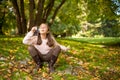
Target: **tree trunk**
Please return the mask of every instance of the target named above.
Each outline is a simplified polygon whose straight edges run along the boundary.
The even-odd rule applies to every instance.
[[[2,27],[4,22],[5,12],[1,19],[0,24],[0,34],[3,35],[4,34],[2,30]]]
[[[0,13],[4,14],[3,15],[1,19],[0,20],[1,20],[0,23],[0,34],[3,35],[4,34],[2,30],[2,27],[5,20],[5,15],[6,11],[5,13],[6,4],[4,7],[4,11]]]
[[[0,22],[0,34],[3,35],[2,26],[3,22]]]
[[[17,34],[22,35],[20,34],[25,34],[27,31],[26,21],[25,14],[24,10],[25,12],[24,7],[24,0],[20,0],[20,10],[17,2],[17,0],[11,0],[14,8],[14,12],[16,16],[16,19],[18,32]]]
[[[29,0],[29,26],[28,30],[29,32],[34,25],[35,27],[35,15],[34,17],[35,13],[35,1],[33,0]]]
[[[37,10],[35,21],[35,25],[38,26],[43,22],[42,19],[43,12],[44,4],[45,0],[39,0]]]
[[[20,0],[20,5],[21,17],[21,21],[22,27],[21,25],[22,33],[23,34],[25,34],[27,32],[27,28],[25,15],[24,4],[24,0]]]
[[[21,17],[19,9],[17,2],[17,0],[11,0],[14,8],[14,12],[16,16],[17,25],[18,31],[17,35],[18,34],[22,34],[22,30],[21,25],[22,27],[21,21]]]
[[[48,17],[51,13],[51,12],[54,7],[55,0],[49,0],[49,1],[46,7],[43,6],[46,5],[45,2],[47,0],[40,0],[38,1],[37,10],[35,7],[35,0],[29,0],[29,27],[28,31],[31,30],[32,27],[34,26],[38,26],[42,23],[47,21]],[[20,0],[20,11],[19,8],[17,1],[18,0],[11,0],[14,8],[14,10],[16,17],[18,32],[18,34],[22,34],[26,33],[27,30],[26,23],[25,13],[24,10],[25,12],[24,7],[24,0]],[[65,2],[67,0],[62,0],[60,4],[56,8],[53,14],[52,18],[50,22],[50,26],[52,25],[56,15],[57,15],[58,11]]]

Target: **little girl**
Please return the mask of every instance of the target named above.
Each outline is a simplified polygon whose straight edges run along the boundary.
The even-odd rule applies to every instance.
[[[49,66],[49,72],[54,72],[54,67],[53,67],[55,63],[56,62],[60,52],[62,51],[60,50],[65,51],[69,50],[68,49],[68,48],[57,43],[53,36],[51,35],[50,30],[48,24],[44,23],[42,23],[39,27],[38,31],[39,29],[39,31],[37,36],[33,35],[36,31],[37,29],[37,27],[33,27],[30,32],[29,31],[23,40],[23,43],[29,45],[28,50],[34,61],[37,65],[38,68],[42,68],[43,64],[43,62],[48,62]]]

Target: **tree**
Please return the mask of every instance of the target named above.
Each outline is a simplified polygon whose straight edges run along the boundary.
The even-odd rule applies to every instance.
[[[66,36],[70,36],[77,33],[84,34],[90,34],[90,36],[93,36],[94,34],[101,35],[100,31],[96,31],[97,27],[101,27],[101,29],[104,25],[108,26],[111,21],[118,21],[117,23],[119,23],[119,17],[120,13],[119,8],[119,0],[80,0],[6,0],[12,3],[13,5],[8,7],[8,4],[7,7],[9,9],[14,7],[14,13],[13,15],[13,10],[11,11],[13,16],[16,15],[17,27],[18,29],[18,34],[22,34],[26,33],[28,27],[28,31],[34,26],[38,26],[43,22],[48,22],[51,27],[51,32],[57,36],[60,35]],[[114,31],[111,29],[115,29],[116,31],[116,28],[109,28],[112,30],[110,31]],[[14,27],[9,27],[13,29],[10,30],[15,29]],[[119,25],[112,25],[113,27]],[[1,8],[3,12],[3,10],[5,8]],[[6,23],[9,24],[8,20]],[[14,25],[16,24],[13,20]],[[65,8],[60,8],[63,6]],[[9,19],[7,18],[5,17],[5,19]],[[1,18],[3,16],[2,14]],[[106,30],[105,27],[104,30]],[[8,14],[7,11],[6,13]],[[13,17],[12,19],[14,19]],[[101,30],[103,30],[102,28]],[[57,29],[57,33],[56,31]],[[2,21],[2,18],[1,19]]]
[[[58,14],[51,28],[51,30],[55,37],[56,35],[56,37],[59,36],[64,37],[73,35],[77,33],[80,29],[80,23],[83,21],[79,21],[81,20],[77,17],[81,16],[82,12],[81,14],[80,10],[81,12],[80,7],[78,4],[82,1],[76,0],[70,0],[66,2],[67,3],[62,6],[65,7],[61,9]],[[57,29],[56,27],[57,25]]]
[[[60,0],[62,1],[56,0],[38,0],[38,2],[35,0],[31,0],[27,1],[29,2],[29,15],[28,20],[26,19],[24,6],[25,2],[25,0],[20,0],[20,2],[16,0],[11,0],[12,4],[13,4],[14,12],[16,16],[17,27],[18,29],[18,34],[23,34],[27,32],[27,28],[26,21],[27,20],[29,24],[29,26],[28,30],[29,30],[34,26],[38,26],[43,22],[48,22],[50,26],[52,25],[57,14],[59,10],[65,2],[67,0]],[[55,2],[57,2],[57,4],[55,5]],[[51,17],[51,19],[48,18]],[[55,6],[57,5],[59,6]]]
[[[84,3],[80,5],[85,5],[85,3],[87,8],[84,10],[86,10],[85,15],[86,13],[86,18],[84,17],[86,19],[85,22],[86,20],[85,25],[86,23],[85,27],[84,26],[84,24],[82,27],[85,28],[86,27],[86,30],[82,32],[86,32],[83,34],[86,36],[90,36],[92,37],[96,35],[101,35],[106,37],[106,36],[108,37],[117,35],[115,36],[119,36],[120,32],[119,34],[120,28],[118,28],[119,18],[120,18],[119,16],[120,12],[119,14],[119,9],[118,9],[120,4],[119,0],[83,0],[84,2]],[[81,8],[83,9],[82,6]]]
[[[5,1],[6,3],[6,1],[1,0],[0,3],[0,34],[4,34],[2,30],[3,24],[5,19],[6,9],[5,10],[6,6]]]
[[[27,32],[26,20],[25,16],[24,7],[24,0],[20,0],[19,4],[20,2],[19,6],[17,0],[11,0],[12,4],[13,4],[14,12],[16,16],[17,27],[18,29],[18,34],[23,34]]]

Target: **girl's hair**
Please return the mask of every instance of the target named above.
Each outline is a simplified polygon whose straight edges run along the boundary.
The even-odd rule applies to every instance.
[[[47,34],[47,36],[46,36],[48,40],[47,45],[50,47],[54,46],[54,41],[50,32],[50,28],[49,27],[47,23],[41,23],[44,24],[48,27],[48,31],[49,31]],[[37,43],[39,46],[42,42],[41,37],[39,32],[38,35]]]

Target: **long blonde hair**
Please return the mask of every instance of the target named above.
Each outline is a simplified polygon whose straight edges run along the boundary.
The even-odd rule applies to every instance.
[[[46,37],[47,37],[48,40],[47,45],[50,47],[54,46],[55,43],[50,32],[50,29],[48,24],[46,23],[41,23],[44,24],[47,26],[49,32],[48,32]],[[41,37],[39,32],[38,35],[37,43],[39,46],[42,42]]]

